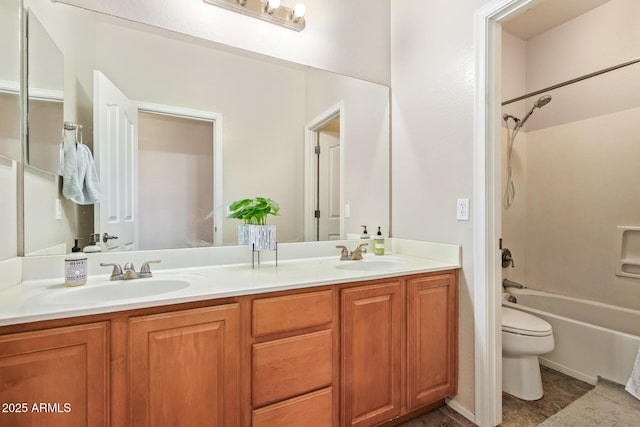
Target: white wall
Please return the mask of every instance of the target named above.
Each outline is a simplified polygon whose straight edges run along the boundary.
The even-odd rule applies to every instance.
[[[17,199],[17,195],[16,191],[17,185],[17,166],[15,161],[0,156],[0,196],[2,200],[2,207],[0,210],[0,236],[3,236],[0,240],[0,260],[15,257],[17,254],[17,209],[16,205]],[[0,278],[0,283],[2,282],[2,278]]]
[[[639,57],[638,42],[640,38],[640,3],[636,0],[612,0],[528,41],[526,51],[526,85],[528,91],[534,91]],[[610,73],[551,92],[554,97],[552,102],[545,107],[545,114],[536,114],[536,119],[527,123],[527,131],[535,130],[635,107],[640,97],[639,65],[636,64]]]
[[[460,276],[459,373],[459,387],[455,402],[473,413],[474,400],[473,247],[473,221],[465,222],[456,221],[456,198],[472,198],[473,188],[474,65],[474,12],[489,1],[483,0],[436,2],[417,0],[392,1],[391,17],[392,131],[392,186],[393,237],[462,244],[462,271]],[[475,214],[472,208],[470,212],[472,219]]]
[[[251,51],[388,85],[390,81],[389,52],[389,20],[390,0],[379,0],[374,2],[366,0],[306,0],[306,27],[302,32],[297,32],[204,3],[200,0],[191,1],[169,0],[146,2],[87,0],[63,0],[63,2],[144,23]],[[292,8],[295,2],[284,1],[283,5]]]

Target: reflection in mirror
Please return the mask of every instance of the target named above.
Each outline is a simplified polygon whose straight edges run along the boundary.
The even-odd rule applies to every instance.
[[[64,89],[64,56],[38,19],[33,11],[29,10],[27,18],[28,35],[27,40],[27,77],[27,164],[52,173],[57,174],[59,163],[59,151],[63,123]]]
[[[70,243],[75,236],[85,239],[80,244],[86,246],[91,233],[106,233],[120,237],[101,244],[103,250],[161,249],[237,243],[237,221],[226,218],[228,204],[236,200],[258,196],[271,198],[280,204],[280,215],[268,220],[276,226],[279,243],[316,240],[316,191],[331,198],[321,216],[331,213],[338,230],[322,232],[320,239],[331,239],[359,232],[361,223],[388,229],[389,171],[389,91],[387,87],[275,59],[70,6],[39,0],[29,0],[59,17],[44,23],[65,55],[65,111],[76,111],[85,132],[85,141],[93,151],[105,200],[95,205],[76,206],[63,200],[63,215],[73,224],[69,235],[58,234],[59,243]],[[129,147],[139,147],[114,163],[115,138],[104,135],[94,69],[107,80],[137,108],[137,114],[127,112]],[[315,147],[331,131],[322,127],[332,118],[327,112],[340,115],[339,132],[333,131],[333,153],[327,167],[334,168],[330,192],[322,189],[328,180],[321,176],[318,187]],[[25,224],[25,241],[33,245],[33,251],[54,245],[53,239],[43,243],[37,234],[52,236],[51,230],[60,224]],[[130,239],[123,237],[103,225],[118,217],[128,224],[135,223]],[[127,188],[118,181],[126,174],[111,167],[137,157]],[[46,214],[25,211],[25,221]],[[350,206],[350,218],[342,215],[344,205]],[[69,81],[80,81],[79,88],[69,86]],[[130,206],[130,211],[118,211],[115,207]],[[53,28],[58,22],[64,22],[64,28]],[[25,193],[26,201],[36,197]]]
[[[3,0],[0,5],[0,112],[0,156],[20,161],[22,157],[21,132],[22,117],[21,112],[20,81],[20,31],[21,9],[20,0]]]

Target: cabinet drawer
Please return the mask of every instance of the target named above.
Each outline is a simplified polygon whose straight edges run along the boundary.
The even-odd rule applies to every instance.
[[[333,400],[331,387],[275,404],[253,411],[252,418],[252,427],[271,427],[275,426],[284,427],[296,427],[310,425],[317,427],[331,427],[333,424]]]
[[[332,353],[333,335],[331,330],[317,332],[253,345],[253,406],[256,407],[298,395],[330,385],[332,381]]]
[[[252,330],[254,338],[275,333],[293,331],[315,326],[330,324],[333,316],[332,302],[333,290],[322,291],[252,300]]]

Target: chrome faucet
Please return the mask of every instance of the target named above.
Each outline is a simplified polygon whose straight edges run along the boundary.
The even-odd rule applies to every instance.
[[[345,245],[337,245],[336,248],[341,249],[341,255],[340,260],[363,260],[362,254],[368,250],[364,247],[369,243],[361,243],[353,252],[349,252]]]
[[[513,288],[522,289],[524,288],[524,286],[518,283],[507,279],[503,279],[503,283],[502,284],[504,289],[511,287]]]
[[[112,275],[111,273],[110,279],[111,281],[120,280],[129,280],[141,278],[145,278],[152,277],[152,275],[149,264],[156,263],[161,263],[160,259],[143,263],[140,272],[136,272],[133,263],[129,262],[125,263],[124,270],[118,263],[100,263],[101,266],[113,266]]]

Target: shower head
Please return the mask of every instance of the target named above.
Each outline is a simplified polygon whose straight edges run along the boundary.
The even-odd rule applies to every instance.
[[[552,98],[548,95],[544,95],[537,100],[536,101],[533,106],[521,121],[518,122],[516,126],[521,127],[522,127],[531,115],[535,109],[536,108],[541,108],[550,102]]]
[[[552,98],[548,95],[546,95],[541,97],[535,102],[534,107],[540,108],[543,106],[544,106],[550,102]]]

